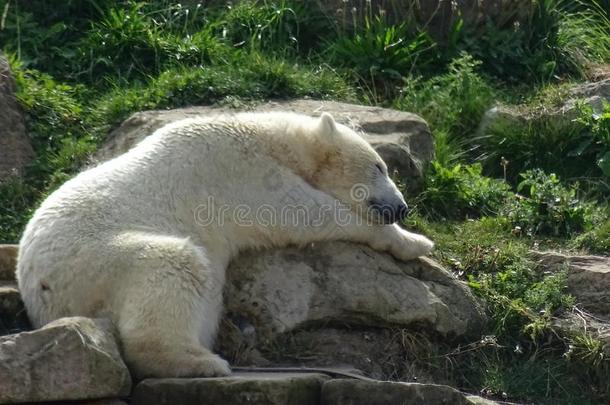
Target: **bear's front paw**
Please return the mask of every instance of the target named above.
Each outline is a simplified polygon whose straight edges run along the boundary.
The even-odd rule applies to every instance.
[[[218,377],[227,376],[231,374],[231,369],[229,363],[225,360],[214,354],[210,354],[198,359],[198,363],[196,375],[203,377]]]
[[[411,233],[402,229],[399,229],[399,236],[391,248],[390,253],[396,258],[404,261],[409,260],[426,255],[432,251],[434,244],[431,240],[422,235]]]

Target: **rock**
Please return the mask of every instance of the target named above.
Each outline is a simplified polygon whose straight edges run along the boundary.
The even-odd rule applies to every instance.
[[[603,356],[606,361],[610,358],[610,319],[603,319],[574,308],[571,312],[563,313],[560,317],[553,319],[553,327],[569,342],[576,337],[581,337],[585,334],[588,338],[592,338],[602,343]]]
[[[7,60],[0,52],[0,110],[2,113],[0,115],[0,181],[10,175],[16,174],[17,175],[21,174],[24,168],[34,158],[34,153],[29,138],[27,136],[22,112],[14,96],[16,85]]]
[[[533,108],[524,105],[518,106],[497,105],[486,111],[483,116],[477,130],[477,137],[484,137],[493,132],[496,127],[521,127],[525,124],[538,121],[548,122],[554,125],[569,125],[579,114],[577,106],[580,101],[587,104],[597,113],[602,113],[604,103],[610,102],[610,78],[594,82],[588,82],[575,86],[568,90],[564,101],[555,106],[545,106]]]
[[[29,329],[29,323],[25,309],[18,290],[16,284],[0,282],[0,336],[10,334]]]
[[[492,131],[495,127],[504,125],[509,126],[520,125],[528,121],[529,117],[521,112],[517,108],[504,105],[496,105],[485,112],[477,130],[477,136],[484,136],[488,134],[491,129]]]
[[[577,305],[593,313],[601,315],[610,315],[610,258],[601,256],[569,256],[555,252],[531,252],[532,256],[537,260],[544,270],[553,272],[567,269],[568,273],[568,290],[577,300]]]
[[[326,101],[299,99],[301,100],[268,102],[254,107],[252,111],[291,111],[315,116],[325,112],[330,112],[336,120],[355,129],[365,131],[364,136],[385,160],[392,172],[396,171],[405,182],[410,192],[418,190],[422,186],[424,171],[434,157],[434,142],[428,126],[422,118],[411,113],[377,107],[373,107]],[[226,107],[215,107],[204,106],[171,110],[139,112],[131,116],[118,128],[113,131],[94,157],[95,162],[101,162],[122,154],[155,130],[170,122],[189,117],[213,115],[223,113],[233,113],[237,111]]]
[[[472,404],[465,395],[455,389],[448,386],[431,384],[388,382],[338,379],[326,382],[322,388],[322,405],[401,405],[405,404],[432,405],[461,405]]]
[[[396,378],[396,371],[407,373],[404,366],[405,350],[400,340],[400,331],[425,331],[430,336],[453,337],[478,336],[485,321],[484,311],[467,286],[430,259],[422,258],[404,263],[362,245],[344,242],[330,242],[300,249],[294,248],[244,253],[231,263],[228,270],[225,297],[226,316],[219,334],[217,349],[235,364],[266,366],[270,364],[320,366],[344,365],[358,368],[375,378]]]
[[[120,356],[113,334],[112,326],[108,321],[78,317],[59,319],[38,330],[0,337],[0,403],[94,399],[101,398],[113,398],[127,395],[131,387],[130,375]]]
[[[0,244],[0,280],[7,281],[14,281],[15,277],[16,263],[18,251],[18,245],[4,244]]]
[[[483,310],[466,285],[459,281],[450,273],[429,258],[421,258],[404,263],[362,245],[344,242],[328,242],[300,249],[292,248],[244,253],[229,265],[226,293],[226,307],[228,312],[239,317],[254,328],[257,337],[266,338],[308,326],[336,323],[379,327],[390,326],[406,327],[424,324],[429,330],[444,336],[477,335],[484,321]]]
[[[324,374],[310,373],[234,373],[231,377],[213,378],[169,379],[152,379],[144,380],[135,387],[132,397],[132,405],[168,404],[197,405],[234,404],[271,405],[318,405],[320,401],[320,395],[322,384],[330,378]]]
[[[274,365],[335,368],[340,365],[345,369],[357,370],[361,374],[379,380],[396,379],[411,381],[415,376],[419,382],[435,382],[434,378],[428,372],[417,367],[406,359],[413,355],[404,344],[404,339],[409,333],[398,328],[361,327],[345,325],[334,326],[330,325],[309,327],[278,336],[268,344],[264,342],[254,342],[255,347],[260,349],[256,353],[267,359],[267,363],[261,362],[259,357],[252,359],[246,345],[231,345],[242,350],[237,353],[226,351],[228,358],[235,359],[232,364],[241,365],[267,366]]]
[[[575,108],[577,100],[581,100],[593,108],[593,110],[598,113],[602,112],[604,103],[610,102],[610,78],[594,82],[587,82],[583,84],[577,85],[570,90],[570,99],[567,100],[562,108],[565,111],[570,111]]]

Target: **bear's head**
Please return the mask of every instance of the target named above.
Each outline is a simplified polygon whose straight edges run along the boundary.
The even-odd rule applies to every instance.
[[[309,182],[315,187],[333,196],[373,222],[384,224],[390,224],[404,219],[408,211],[407,205],[402,195],[388,174],[388,168],[376,151],[364,139],[351,129],[335,122],[334,118],[328,113],[323,113],[316,123],[314,147],[312,154],[315,157],[312,170],[309,174]]]

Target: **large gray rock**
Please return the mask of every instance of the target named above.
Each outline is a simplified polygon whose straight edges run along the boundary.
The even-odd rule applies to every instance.
[[[320,401],[320,393],[322,384],[330,378],[322,374],[310,373],[236,373],[229,377],[217,378],[170,379],[153,379],[145,380],[136,386],[133,393],[131,404],[136,405],[172,405],[176,404],[187,405],[243,404],[262,405],[318,405]]]
[[[22,112],[15,98],[14,94],[16,85],[6,58],[0,52],[0,181],[9,175],[15,174],[19,175],[34,156],[32,147],[26,132]]]
[[[327,382],[322,386],[322,398],[321,405],[400,405],[407,404],[430,405],[463,405],[474,404],[465,395],[455,389],[448,386],[431,384],[407,383],[340,379]]]
[[[90,399],[120,397],[128,394],[131,387],[130,375],[120,356],[114,337],[112,327],[108,321],[76,317],[59,319],[38,330],[0,337],[0,403],[4,403]]]
[[[344,242],[329,242],[312,245],[302,249],[290,248],[241,254],[229,267],[226,294],[226,307],[228,312],[238,316],[252,325],[258,337],[268,337],[314,325],[322,325],[335,322],[346,324],[382,327],[392,326],[407,327],[424,323],[429,330],[441,335],[459,336],[478,333],[484,320],[483,310],[466,285],[458,280],[450,273],[429,258],[419,258],[405,263],[397,261],[387,254],[377,252],[363,245]]]
[[[425,331],[430,336],[455,337],[478,336],[485,319],[484,311],[467,286],[430,259],[422,258],[404,263],[362,245],[344,242],[329,242],[299,249],[291,248],[242,254],[229,265],[225,301],[227,316],[221,326],[217,349],[235,365],[271,365],[344,366],[358,368],[373,378],[396,378],[398,369],[401,378],[410,378],[412,372],[422,381],[431,381],[424,370],[407,370],[404,366],[405,350],[399,338],[401,331]]]
[[[548,271],[558,271],[564,269],[568,270],[568,279],[567,283],[569,292],[575,296],[578,305],[593,313],[601,315],[610,315],[610,258],[602,256],[570,256],[555,252],[532,252],[533,257],[535,257],[543,268]]]
[[[428,126],[424,120],[418,116],[410,113],[389,109],[334,102],[301,99],[300,100],[269,102],[252,107],[252,111],[290,111],[315,116],[325,112],[331,113],[337,121],[364,132],[364,136],[385,160],[392,172],[396,171],[405,182],[409,191],[418,190],[422,184],[424,171],[434,156],[434,142]],[[94,161],[104,161],[123,153],[155,130],[170,122],[190,117],[215,115],[222,113],[233,113],[238,111],[227,107],[215,107],[204,106],[170,110],[140,112],[133,115],[109,135],[108,139],[94,157]]]

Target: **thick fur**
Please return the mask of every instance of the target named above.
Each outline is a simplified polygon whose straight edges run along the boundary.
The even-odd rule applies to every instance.
[[[326,114],[318,119],[287,113],[246,114],[241,114],[179,121],[160,129],[123,155],[84,172],[67,182],[44,201],[27,226],[21,242],[17,273],[19,286],[31,320],[36,328],[62,316],[109,317],[117,326],[126,362],[136,377],[220,376],[231,373],[228,363],[210,351],[222,310],[222,293],[226,268],[231,258],[243,249],[305,244],[321,240],[340,239],[364,243],[405,260],[429,253],[433,244],[425,237],[407,232],[394,224],[385,225],[374,215],[363,223],[363,212],[368,212],[367,200],[355,195],[354,186],[364,187],[369,196],[390,206],[404,202],[379,156],[361,137]],[[289,204],[304,206],[312,213],[323,207],[334,207],[321,222],[284,224],[260,222],[253,211],[262,205],[278,212]],[[337,209],[352,213],[338,225]]]

